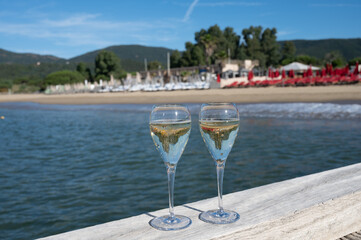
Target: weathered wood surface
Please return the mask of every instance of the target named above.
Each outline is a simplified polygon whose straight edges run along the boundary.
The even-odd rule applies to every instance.
[[[85,239],[89,240],[98,239],[328,239],[336,239],[361,229],[361,163],[319,173],[229,194],[224,196],[224,208],[237,211],[241,217],[240,221],[227,225],[214,225],[202,222],[198,218],[199,213],[203,211],[216,208],[217,204],[216,198],[206,199],[176,207],[174,212],[191,217],[193,224],[188,228],[180,231],[166,232],[153,229],[148,223],[154,216],[160,216],[168,213],[168,209],[161,210],[107,223],[44,238],[49,240],[64,239]]]
[[[336,240],[361,240],[361,229],[360,231],[349,234],[348,235],[338,239]]]

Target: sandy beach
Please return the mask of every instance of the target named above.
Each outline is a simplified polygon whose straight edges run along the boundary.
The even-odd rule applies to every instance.
[[[121,104],[132,103],[136,104],[153,103],[190,103],[213,102],[257,103],[266,102],[322,102],[345,101],[361,101],[361,85],[349,85],[347,86],[308,87],[300,87],[294,88],[290,87],[282,88],[250,88],[244,89],[240,88],[232,89],[191,90],[185,91],[153,92],[134,92],[104,93],[62,94],[56,95],[34,94],[14,94],[10,95],[4,94],[0,95],[0,102],[32,102],[46,104],[115,104],[119,103]]]

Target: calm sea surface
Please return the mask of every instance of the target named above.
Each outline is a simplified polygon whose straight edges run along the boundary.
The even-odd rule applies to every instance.
[[[6,116],[0,123],[0,239],[33,239],[98,224],[168,207],[166,171],[159,154],[156,150],[150,136],[148,124],[151,105],[91,105],[85,106],[43,105],[31,103],[1,103],[0,108],[0,116]],[[303,103],[287,103],[285,104],[254,104],[238,105],[241,115],[240,131],[226,165],[224,184],[224,194],[360,162],[361,158],[361,104]],[[211,158],[200,136],[197,115],[200,108],[199,104],[191,104],[192,118],[192,130],[188,144],[178,166],[175,185],[175,205],[182,204],[216,196],[216,172]]]

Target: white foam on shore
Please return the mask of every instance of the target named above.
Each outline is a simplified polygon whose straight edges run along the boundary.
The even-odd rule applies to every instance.
[[[250,104],[238,105],[238,107],[241,117],[259,117],[263,118],[267,117],[276,118],[286,118],[307,119],[311,118],[316,119],[361,119],[361,104],[345,104],[323,103],[268,103],[266,104]]]

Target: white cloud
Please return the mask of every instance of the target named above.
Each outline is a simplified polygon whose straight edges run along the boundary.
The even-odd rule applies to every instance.
[[[189,20],[190,16],[198,2],[198,0],[194,0],[191,4],[187,10],[183,19],[183,22],[187,22]]]
[[[62,18],[52,17],[41,18],[29,20],[28,23],[16,23],[0,21],[0,33],[8,35],[13,35],[24,36],[36,39],[45,39],[57,45],[68,46],[83,46],[87,45],[93,47],[104,47],[116,44],[121,44],[127,42],[142,42],[146,41],[157,42],[168,42],[174,40],[176,34],[170,34],[177,27],[172,21],[155,21],[151,22],[139,21],[113,21],[103,20],[100,14],[79,13],[68,16]]]
[[[189,19],[193,11],[196,6],[207,7],[214,7],[233,6],[258,6],[262,4],[258,2],[226,2],[228,1],[220,2],[203,2],[197,3],[200,1],[198,0],[194,0],[190,5],[187,10],[182,21],[183,22],[187,22]]]
[[[94,19],[100,15],[98,14],[81,14],[73,16],[64,19],[58,20],[49,20],[47,19],[43,21],[43,23],[49,26],[56,27],[71,27],[76,26],[87,25],[88,21],[92,19]]]
[[[277,32],[277,36],[283,36],[290,35],[296,33],[296,31],[291,31],[281,30]]]

